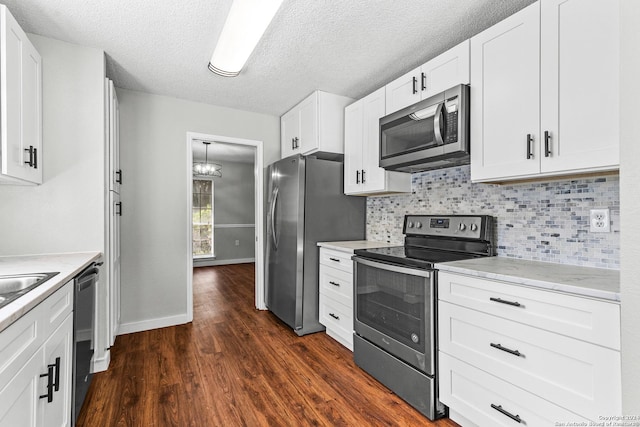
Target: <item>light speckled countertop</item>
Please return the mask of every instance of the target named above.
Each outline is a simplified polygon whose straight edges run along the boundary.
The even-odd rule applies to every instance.
[[[83,252],[79,253],[51,254],[16,256],[6,256],[0,257],[0,275],[59,272],[57,275],[30,291],[0,309],[0,332],[6,328],[73,278],[92,262],[101,258],[102,254],[98,252]]]
[[[473,259],[436,264],[435,266],[438,270],[509,282],[522,285],[600,299],[618,302],[620,301],[620,278],[619,271],[615,270],[592,268],[516,259],[503,257],[485,257]]]
[[[385,247],[399,246],[400,245],[383,242],[361,240],[359,241],[345,241],[323,242],[318,242],[317,244],[318,246],[353,254],[354,250],[363,249],[367,249]]]

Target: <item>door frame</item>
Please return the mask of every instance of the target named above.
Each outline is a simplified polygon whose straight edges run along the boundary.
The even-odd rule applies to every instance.
[[[254,297],[255,307],[260,310],[266,310],[265,297],[264,262],[264,156],[263,141],[191,132],[187,132],[186,138],[187,164],[187,171],[186,175],[187,189],[185,204],[187,209],[187,232],[188,240],[187,263],[187,313],[188,321],[193,321],[193,260],[192,237],[192,182],[193,178],[192,171],[193,163],[192,144],[195,140],[199,141],[204,140],[255,147],[254,160],[254,191],[255,207],[254,214],[255,236],[255,282]]]

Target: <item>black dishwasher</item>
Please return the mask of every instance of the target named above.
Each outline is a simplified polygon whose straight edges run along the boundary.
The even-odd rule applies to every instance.
[[[74,336],[73,370],[72,425],[75,424],[92,379],[91,365],[94,352],[95,336],[95,316],[96,290],[99,274],[99,267],[103,263],[92,263],[74,278],[74,306],[73,310]]]

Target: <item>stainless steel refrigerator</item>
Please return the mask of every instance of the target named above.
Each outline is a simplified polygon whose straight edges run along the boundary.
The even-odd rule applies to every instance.
[[[277,161],[268,167],[268,192],[266,270],[266,304],[268,309],[294,330],[299,336],[324,330],[324,326],[319,323],[319,308],[318,265],[319,251],[317,241],[360,240],[365,239],[365,198],[343,195],[343,162],[339,161],[296,155]]]

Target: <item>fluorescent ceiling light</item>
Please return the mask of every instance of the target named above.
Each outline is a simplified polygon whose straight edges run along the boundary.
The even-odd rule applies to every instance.
[[[234,76],[238,75],[279,8],[283,0],[234,0],[208,67],[212,72],[225,76]]]

